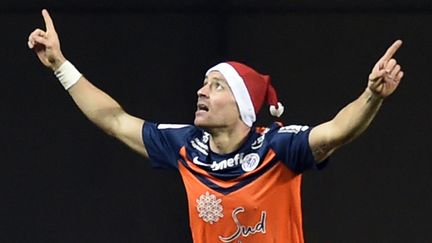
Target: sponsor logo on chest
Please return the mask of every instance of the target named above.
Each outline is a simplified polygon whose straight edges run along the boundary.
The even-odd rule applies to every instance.
[[[220,241],[226,243],[231,242],[235,242],[240,243],[239,237],[247,237],[259,233],[266,234],[267,212],[265,211],[261,211],[261,215],[259,220],[251,225],[247,225],[241,222],[237,215],[244,213],[249,213],[251,212],[246,212],[245,208],[241,206],[234,208],[231,214],[231,218],[235,225],[229,232],[233,232],[227,236],[219,235],[218,237]],[[199,214],[198,217],[202,219],[206,223],[213,225],[217,223],[220,219],[224,217],[223,213],[222,198],[217,198],[215,194],[211,194],[207,191],[206,193],[201,195],[196,201],[197,204],[196,207]]]
[[[230,168],[236,167],[241,164],[242,169],[246,172],[248,172],[252,171],[257,168],[258,164],[259,166],[260,156],[256,153],[252,153],[245,155],[243,154],[245,153],[240,153],[233,156],[235,157],[229,158],[218,162],[214,160],[210,167],[213,171],[218,171]]]
[[[232,218],[236,225],[236,229],[234,233],[231,235],[224,237],[226,236],[219,236],[220,241],[223,242],[227,243],[229,242],[233,242],[241,236],[243,237],[247,237],[254,234],[259,233],[265,234],[266,232],[266,221],[267,213],[264,211],[261,212],[261,217],[259,221],[254,225],[253,226],[243,225],[238,218],[237,215],[246,211],[243,207],[238,207],[233,210],[232,214]],[[237,241],[240,242],[242,241]]]

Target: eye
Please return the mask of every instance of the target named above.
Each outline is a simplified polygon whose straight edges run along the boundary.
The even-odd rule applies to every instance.
[[[216,90],[223,90],[224,86],[219,82],[218,82],[214,85],[216,86]]]

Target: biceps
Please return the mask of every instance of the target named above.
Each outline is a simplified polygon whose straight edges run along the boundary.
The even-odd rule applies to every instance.
[[[118,125],[114,134],[115,137],[124,143],[133,150],[137,152],[145,157],[148,157],[148,155],[143,142],[142,135],[142,128],[144,124],[144,120],[130,115],[124,112],[118,119]]]
[[[320,162],[324,160],[329,156],[340,146],[336,138],[338,132],[331,122],[327,122],[314,127],[311,131],[309,137],[309,145],[316,161]]]

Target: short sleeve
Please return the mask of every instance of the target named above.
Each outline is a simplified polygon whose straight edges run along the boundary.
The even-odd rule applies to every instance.
[[[143,126],[142,133],[143,141],[144,143],[153,167],[158,168],[177,169],[178,165],[177,162],[179,158],[179,149],[187,143],[187,138],[192,131],[196,129],[195,127],[190,125],[168,124],[159,124],[148,122],[146,121]]]
[[[309,145],[309,135],[311,130],[310,126],[294,125],[287,126],[281,127],[275,131],[270,143],[270,146],[275,150],[276,154],[280,160],[284,162],[291,170],[297,173],[301,173],[307,170],[314,169],[322,169],[327,163],[327,161],[320,162],[319,164],[315,160]]]

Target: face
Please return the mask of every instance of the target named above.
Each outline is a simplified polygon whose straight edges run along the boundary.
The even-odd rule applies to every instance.
[[[215,128],[225,128],[234,127],[236,123],[241,122],[240,114],[235,99],[227,82],[221,73],[217,71],[212,71],[206,77],[202,87],[197,92],[198,96],[197,109],[195,116],[194,124],[199,127],[210,129]]]

